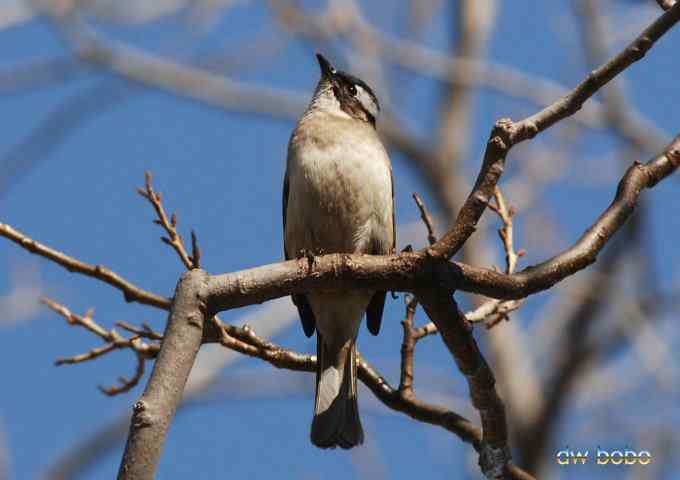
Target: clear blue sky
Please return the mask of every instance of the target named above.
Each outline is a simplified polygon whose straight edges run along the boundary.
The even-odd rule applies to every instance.
[[[167,208],[178,211],[180,227],[187,238],[191,227],[198,232],[205,269],[215,274],[278,261],[282,255],[280,201],[287,142],[293,122],[225,112],[167,94],[130,86],[114,105],[86,118],[28,171],[15,179],[0,201],[0,220],[51,246],[91,263],[102,263],[146,289],[170,296],[182,267],[170,249],[157,240],[161,230],[152,224],[152,211],[135,192],[146,170],[153,171],[156,188],[164,193]],[[360,401],[368,442],[362,453],[317,450],[307,441],[312,409],[311,375],[275,370],[263,362],[244,359],[223,372],[223,393],[180,412],[167,440],[158,476],[164,479],[245,477],[322,479],[357,478],[457,478],[477,478],[476,467],[461,469],[460,463],[475,465],[471,448],[444,431],[387,411],[363,389]],[[34,478],[71,446],[129,408],[143,387],[110,399],[95,389],[135,370],[130,352],[116,353],[90,363],[55,368],[53,359],[83,352],[99,343],[93,336],[40,307],[16,324],[0,321],[0,373],[0,428],[10,453],[10,479]],[[572,86],[587,72],[579,47],[578,25],[567,2],[503,1],[488,58]],[[147,322],[162,330],[165,314],[148,307],[125,303],[118,292],[99,282],[73,275],[0,239],[0,299],[21,286],[37,280],[44,294],[58,300],[79,314],[94,306],[96,320],[109,327],[116,321]],[[545,211],[560,215],[559,245],[567,245],[608,204],[622,169],[609,155],[617,144],[607,132],[596,132],[575,149],[564,179],[542,200]],[[254,1],[233,10],[203,37],[194,33],[173,16],[143,27],[98,25],[108,35],[167,56],[190,58],[193,54],[232,44],[246,55],[248,42],[272,23],[266,9]],[[677,27],[641,62],[629,70],[625,85],[637,108],[673,136],[680,128],[677,50],[680,31]],[[0,97],[0,168],[36,126],[78,93],[105,83],[118,90],[126,84],[105,74],[90,72],[57,86]],[[678,283],[680,224],[677,175],[648,194],[653,251],[649,254],[663,284]],[[239,74],[242,80],[311,94],[318,77],[313,48],[294,39],[273,59]],[[453,398],[465,406],[468,389],[436,337],[420,343],[416,356],[416,380],[426,398]],[[0,68],[3,72],[17,64],[67,54],[46,22],[38,20],[0,31]],[[500,116],[520,117],[536,107],[483,91],[478,96],[465,175],[475,173],[491,125]],[[388,303],[381,337],[373,338],[362,331],[361,349],[393,383],[397,383],[403,302]],[[424,134],[428,130],[441,86],[392,67],[388,72],[409,87],[399,107]],[[307,388],[291,395],[235,399],[230,380],[246,372],[275,384],[283,378],[301,379]],[[404,159],[393,154],[398,224],[414,222],[419,216],[410,198],[412,191],[427,192]],[[380,8],[376,2],[364,2],[369,20],[388,32],[401,32],[405,21],[399,8]],[[312,352],[315,343],[304,336],[297,322],[274,339],[293,350]],[[450,34],[447,14],[435,18],[422,41],[443,49]],[[113,478],[121,455],[122,442],[83,478]],[[622,425],[620,432],[595,438],[593,444],[619,445],[636,441]],[[652,7],[631,17],[631,2],[616,2],[615,14],[630,22],[652,17]],[[566,445],[578,442],[584,425],[572,416],[562,427]],[[611,470],[569,471],[563,478],[603,475],[618,478]],[[546,296],[528,302],[521,318],[527,323]],[[617,37],[618,48],[639,29],[632,26]],[[532,232],[518,228],[518,245],[529,243]],[[530,251],[527,262],[537,261],[554,251]],[[223,320],[236,320],[244,310],[225,312]],[[603,171],[604,180],[583,181]],[[513,155],[510,162],[521,162],[523,155]],[[362,455],[370,455],[372,462],[361,462]]]

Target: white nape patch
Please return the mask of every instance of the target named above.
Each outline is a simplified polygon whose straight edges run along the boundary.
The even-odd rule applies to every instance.
[[[342,382],[339,371],[333,366],[327,368],[323,371],[319,382],[318,403],[318,407],[315,412],[319,414],[329,409],[335,398],[339,395]]]
[[[356,97],[363,106],[365,110],[371,114],[376,119],[378,115],[378,107],[373,98],[361,85],[356,85],[357,92]]]

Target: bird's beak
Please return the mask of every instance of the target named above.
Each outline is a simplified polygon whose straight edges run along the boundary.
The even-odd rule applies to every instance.
[[[321,76],[329,79],[333,77],[336,72],[336,70],[324,56],[318,53],[316,55],[321,71]]]

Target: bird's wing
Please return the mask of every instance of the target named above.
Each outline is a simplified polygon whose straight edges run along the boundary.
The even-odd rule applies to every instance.
[[[294,294],[291,297],[298,310],[302,325],[306,336],[310,337],[314,334],[315,328],[315,317],[305,294]],[[283,186],[282,211],[284,238],[284,255],[286,260],[290,260],[285,243],[285,238],[286,220],[289,189],[289,183],[288,172],[286,169]]]
[[[369,332],[374,335],[378,335],[380,329],[386,295],[387,292],[383,291],[378,291],[373,296],[370,301],[366,311],[367,325]],[[392,243],[389,253],[393,253],[396,247],[396,232],[395,215],[394,192],[394,180],[391,166],[388,161],[388,165],[390,172],[390,178],[392,194],[392,226],[393,230]],[[373,252],[376,254],[384,253],[386,252]]]

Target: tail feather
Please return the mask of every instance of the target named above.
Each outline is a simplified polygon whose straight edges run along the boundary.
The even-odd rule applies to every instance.
[[[357,398],[357,373],[355,340],[351,340],[334,352],[325,345],[321,336],[317,330],[317,352],[318,362],[315,410],[311,431],[311,440],[313,444],[321,448],[334,448],[338,446],[344,449],[348,449],[363,443],[364,435],[359,416]]]

